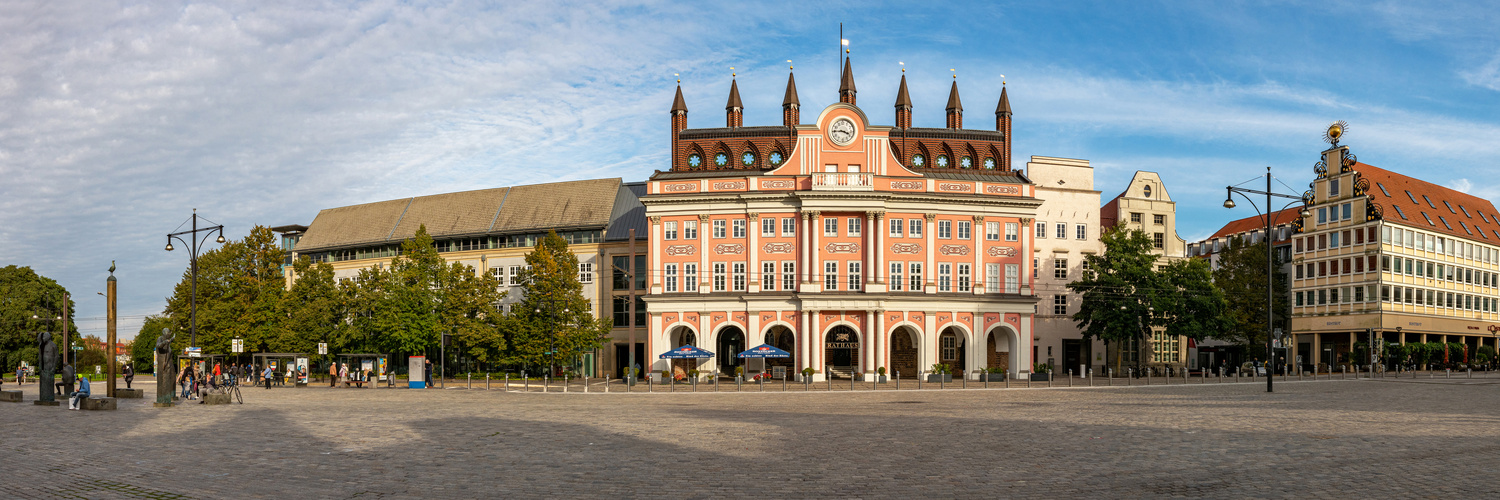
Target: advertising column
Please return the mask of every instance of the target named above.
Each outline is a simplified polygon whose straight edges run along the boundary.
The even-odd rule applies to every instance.
[[[409,365],[408,372],[409,383],[408,387],[414,389],[420,389],[425,388],[426,384],[425,375],[425,356],[411,356],[408,361]]]

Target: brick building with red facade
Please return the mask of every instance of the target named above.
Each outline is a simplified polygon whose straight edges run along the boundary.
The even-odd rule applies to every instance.
[[[728,375],[745,364],[735,354],[765,342],[791,352],[793,358],[768,362],[797,378],[805,368],[815,369],[814,382],[829,376],[869,378],[880,368],[909,379],[942,363],[973,380],[981,370],[997,366],[1016,378],[1030,377],[1034,309],[1031,224],[1039,204],[1032,181],[1011,166],[1011,109],[1004,89],[999,97],[994,130],[965,129],[957,82],[949,89],[946,128],[912,128],[913,107],[903,75],[894,108],[895,126],[875,125],[858,105],[851,63],[846,59],[837,102],[824,107],[810,123],[802,124],[795,80],[789,76],[780,126],[743,127],[743,106],[735,82],[729,87],[725,127],[690,129],[680,86],[671,110],[671,169],[653,174],[641,199],[649,221],[649,331],[643,367],[655,374],[686,364]],[[715,352],[715,358],[685,362],[659,359],[664,352],[690,344]],[[757,361],[747,366],[751,374],[761,368]]]

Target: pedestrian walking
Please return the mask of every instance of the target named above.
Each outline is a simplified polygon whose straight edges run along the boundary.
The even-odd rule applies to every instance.
[[[131,363],[126,363],[123,370],[124,380],[128,389],[130,390],[134,375],[134,371],[130,364]]]
[[[433,388],[432,373],[433,366],[431,361],[427,360],[424,366],[425,374],[425,382],[426,380],[425,388]]]
[[[338,374],[340,380],[343,384],[346,389],[349,385],[348,372],[348,367],[347,363],[341,363]]]

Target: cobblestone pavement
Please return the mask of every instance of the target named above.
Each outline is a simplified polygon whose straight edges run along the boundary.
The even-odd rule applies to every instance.
[[[0,403],[0,498],[689,498],[1168,497],[1296,497],[1493,498],[1500,494],[1500,378],[1424,378],[1278,382],[1273,395],[1256,383],[974,390],[887,391],[696,393],[532,393],[455,389],[244,389],[245,405],[153,408],[149,377],[146,399],[122,400],[118,412],[86,412],[34,405],[36,384],[24,385],[26,403]]]

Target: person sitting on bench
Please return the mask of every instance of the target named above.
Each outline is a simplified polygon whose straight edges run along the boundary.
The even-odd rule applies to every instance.
[[[90,395],[90,384],[88,378],[81,375],[77,377],[78,384],[78,390],[70,394],[70,410],[80,410],[80,401],[89,399]]]

